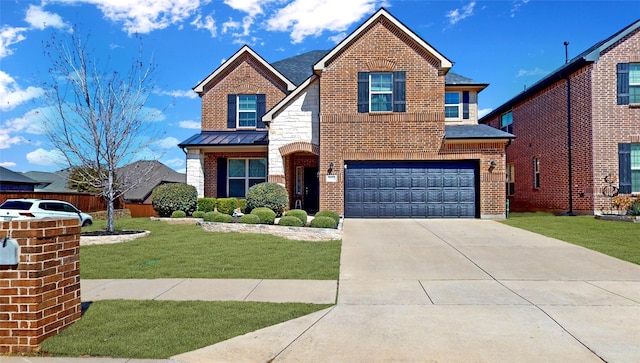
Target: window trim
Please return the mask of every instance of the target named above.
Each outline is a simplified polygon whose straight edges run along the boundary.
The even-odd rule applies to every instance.
[[[640,104],[640,63],[633,62],[629,64],[629,104],[634,105]],[[638,82],[632,82],[632,73],[637,74]],[[637,94],[635,98],[633,97],[634,95],[632,91],[633,89],[637,89]],[[637,68],[636,70],[632,70],[632,68]]]
[[[461,120],[463,119],[462,115],[463,105],[463,92],[459,91],[445,91],[444,100],[445,116],[445,120],[450,121],[457,120]],[[447,99],[446,95],[448,94],[449,93],[454,94],[452,93],[458,94],[458,103],[454,104],[452,103],[447,103],[446,99]],[[447,113],[446,111],[447,107],[456,107],[458,111],[456,117],[446,117]]]
[[[267,158],[261,157],[249,157],[243,158],[237,157],[239,158],[228,158],[227,161],[226,189],[226,195],[231,198],[230,189],[230,180],[244,180],[244,196],[241,197],[237,196],[234,198],[244,198],[250,187],[250,181],[260,179],[266,182],[268,178],[268,171]],[[257,177],[251,177],[249,174],[249,160],[264,160],[264,177],[259,178]],[[245,175],[242,177],[232,177],[230,171],[230,164],[232,160],[241,160],[245,161]]]
[[[634,190],[634,184],[640,185],[640,180],[635,180],[634,179],[634,171],[637,171],[639,179],[640,179],[640,163],[634,167],[634,155],[640,160],[640,143],[631,143],[630,148],[630,164],[629,164],[631,180],[631,193],[635,194],[640,193],[640,187],[636,190]]]
[[[393,112],[394,98],[394,76],[393,72],[370,72],[369,75],[369,101],[368,99],[370,113],[388,113]],[[372,77],[376,75],[388,75],[391,77],[390,82],[390,90],[386,91],[378,91],[374,92],[372,88]],[[372,106],[373,106],[372,100],[375,95],[390,95],[391,97],[389,104],[389,110],[374,111]]]
[[[537,156],[533,158],[533,188],[536,189],[540,189],[541,182],[540,181],[540,158]]]

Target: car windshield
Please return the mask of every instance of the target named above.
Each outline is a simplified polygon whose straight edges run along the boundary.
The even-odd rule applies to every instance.
[[[1,206],[0,204],[0,209],[5,209],[24,210],[29,210],[31,207],[33,203],[32,202],[22,201],[5,201]]]

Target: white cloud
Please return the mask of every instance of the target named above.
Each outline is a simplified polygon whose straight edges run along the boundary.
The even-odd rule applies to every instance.
[[[163,121],[167,118],[166,117],[163,112],[163,111],[156,108],[150,107],[146,107],[145,105],[140,112],[139,117],[145,121],[150,122],[158,122]]]
[[[166,28],[171,25],[180,24],[187,19],[196,14],[201,6],[209,2],[211,0],[138,0],[134,1],[112,0],[64,0],[70,3],[87,3],[96,5],[102,12],[104,17],[115,23],[121,23],[124,31],[131,35],[135,33],[140,33],[145,34],[157,30]]]
[[[19,105],[32,99],[40,97],[44,94],[44,90],[40,88],[30,86],[26,89],[21,89],[12,77],[8,74],[0,70],[0,110],[7,111],[12,109]]]
[[[237,10],[248,13],[252,17],[264,13],[261,5],[265,5],[269,2],[274,0],[225,0],[224,3],[234,9]]]
[[[26,157],[29,162],[33,164],[45,166],[49,166],[60,165],[64,163],[64,156],[59,150],[55,149],[51,150],[47,150],[40,148],[34,151],[27,154]]]
[[[319,36],[323,31],[338,32],[346,31],[350,25],[360,21],[363,17],[374,12],[381,2],[380,0],[353,0],[349,1],[339,0],[294,0],[286,6],[275,13],[271,18],[267,20],[267,30],[274,31],[291,31],[291,36],[292,43],[299,43],[309,36]]]
[[[184,158],[174,158],[169,160],[163,161],[163,165],[164,164],[172,168],[183,166],[185,162]]]
[[[1,132],[25,132],[31,134],[44,134],[43,122],[46,120],[44,114],[47,109],[37,108],[27,112],[21,117],[8,120],[2,126]]]
[[[59,29],[70,28],[70,26],[66,23],[65,23],[60,15],[48,12],[43,10],[42,6],[30,5],[26,13],[25,21],[29,23],[32,29],[36,29],[43,30],[48,27],[51,27]]]
[[[172,91],[160,91],[154,92],[159,95],[176,97],[177,98],[182,97],[194,99],[198,97],[198,94],[192,90],[176,90]]]
[[[544,75],[548,73],[548,72],[544,70],[537,67],[531,70],[527,70],[521,69],[516,76],[516,77]]]
[[[28,28],[18,27],[3,26],[0,30],[0,59],[12,54],[13,52],[9,47],[12,45],[17,43],[26,39],[26,38],[22,33],[26,31]]]
[[[226,34],[229,29],[236,29],[240,27],[241,25],[239,22],[235,21],[230,18],[230,19],[222,24],[222,34]]]
[[[336,44],[338,43],[347,37],[347,36],[346,32],[342,32],[340,33],[335,35],[328,38],[331,41]]]
[[[518,12],[522,6],[527,4],[530,1],[528,0],[516,0],[518,1],[514,1],[513,6],[511,10],[511,16],[512,18],[515,17],[516,12]]]
[[[211,37],[216,37],[217,33],[217,28],[215,24],[215,21],[211,15],[206,16],[202,22],[201,15],[198,15],[195,20],[191,22],[191,25],[193,25],[198,29],[204,29],[209,31],[211,35]]]
[[[464,6],[460,9],[456,9],[449,11],[446,15],[447,18],[449,18],[449,24],[453,25],[466,18],[473,15],[473,10],[475,6],[476,2],[472,0],[470,3]]]
[[[490,108],[486,108],[478,110],[478,118],[481,118],[490,113],[490,112],[494,110]]]
[[[16,166],[16,163],[14,162],[0,162],[0,166],[5,167],[12,167]]]
[[[155,144],[160,148],[164,149],[168,149],[176,147],[179,143],[179,140],[173,137],[166,137],[166,138],[156,141]]]
[[[199,129],[201,128],[201,124],[202,123],[191,120],[184,120],[179,122],[179,126],[180,128],[191,129]]]
[[[0,149],[7,149],[14,145],[25,143],[27,142],[27,140],[21,136],[13,136],[4,130],[0,130]]]

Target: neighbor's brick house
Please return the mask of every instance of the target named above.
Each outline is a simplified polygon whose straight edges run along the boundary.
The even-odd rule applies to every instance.
[[[640,193],[640,19],[610,37],[597,43],[558,69],[482,118],[480,122],[514,134],[518,137],[507,149],[507,191],[512,210],[525,211],[540,210],[598,214],[611,208],[610,199],[603,194],[603,188],[608,185],[605,177],[624,194]]]
[[[505,148],[514,135],[477,123],[477,94],[488,85],[449,72],[453,63],[382,8],[332,50],[310,52],[270,64],[246,45],[194,88],[202,100],[202,131],[179,144],[187,153],[187,183],[196,186],[200,197],[243,197],[251,185],[265,181],[284,184],[289,193],[291,209],[300,204],[306,210],[330,209],[350,217],[462,217],[501,218],[505,216]]]

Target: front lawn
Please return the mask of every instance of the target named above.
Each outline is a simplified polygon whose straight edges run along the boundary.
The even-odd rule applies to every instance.
[[[262,234],[250,234],[205,232],[197,225],[173,225],[160,221],[152,221],[146,218],[116,220],[116,229],[134,229],[151,231],[150,236],[123,243],[86,246],[80,247],[80,267],[82,279],[123,279],[132,278],[141,279],[164,278],[209,278],[296,279],[337,280],[339,276],[339,268],[341,241],[320,242],[294,241],[274,236]],[[87,231],[106,227],[104,221],[97,221],[94,225],[82,231]]]
[[[138,358],[167,359],[172,356],[194,350],[266,327],[299,317],[329,307],[330,305],[296,304],[292,303],[283,304],[250,302],[156,301],[141,301],[111,300],[92,303],[82,318],[77,322],[59,334],[44,341],[41,345],[43,355],[52,355],[62,357],[98,356],[120,358]]]
[[[588,248],[611,256],[640,265],[640,224],[636,223],[601,220],[596,219],[592,216],[556,216],[546,213],[511,213],[509,218],[503,221],[503,223]]]

